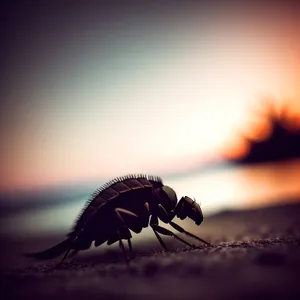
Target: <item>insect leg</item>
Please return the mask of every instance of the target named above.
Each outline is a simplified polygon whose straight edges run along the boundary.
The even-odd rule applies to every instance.
[[[80,250],[74,249],[73,250],[68,256],[69,258],[75,256],[78,252]]]
[[[153,227],[151,226],[157,238],[161,245],[164,249],[165,251],[169,251],[168,250],[162,239]]]
[[[204,240],[191,233],[187,231],[183,228],[177,224],[171,221],[170,224],[172,227],[180,232],[185,234],[198,240],[199,241],[208,245],[212,245],[208,242],[207,242]]]
[[[131,256],[133,251],[132,249],[132,245],[130,237],[129,239],[127,239],[129,250]]]
[[[116,208],[115,211],[117,215],[123,226],[124,226],[130,229],[136,233],[140,233],[142,229],[142,224],[140,218],[134,213],[126,209],[120,208]]]
[[[131,235],[129,229],[130,229],[137,233],[141,232],[142,228],[142,225],[140,220],[138,216],[134,213],[128,210],[121,208],[116,208],[115,211],[117,215],[125,230],[127,230],[129,234],[129,236],[127,236],[127,240],[130,254],[131,257],[132,255],[132,250]],[[123,248],[124,249],[125,249],[120,237],[120,233],[119,231],[119,236],[120,246],[124,252]]]
[[[122,250],[126,263],[129,264],[129,261],[125,248],[121,238],[120,232],[118,230],[119,241],[119,245]]]
[[[149,218],[151,213],[150,211],[150,207],[148,202],[145,202],[143,209],[140,213],[140,217],[142,222],[142,226],[144,227],[148,227],[149,225]]]
[[[167,235],[179,240],[180,241],[193,248],[195,247],[195,246],[189,243],[176,235],[171,231],[165,228],[158,225],[153,224],[152,227],[158,232],[162,234]]]
[[[71,249],[68,249],[65,253],[65,254],[61,261],[57,264],[56,268],[60,267],[63,262],[67,257]]]
[[[153,226],[158,225],[158,217],[154,215],[152,215],[150,221],[150,225],[154,232],[157,238],[161,245],[164,249],[165,251],[169,251],[168,250],[165,244],[160,236],[154,228]]]

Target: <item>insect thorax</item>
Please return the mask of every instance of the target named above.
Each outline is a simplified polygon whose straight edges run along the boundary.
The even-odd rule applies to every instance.
[[[153,194],[155,201],[158,204],[156,205],[161,204],[167,212],[174,210],[177,204],[177,196],[174,190],[168,186],[165,185],[159,188],[154,188],[153,190]]]

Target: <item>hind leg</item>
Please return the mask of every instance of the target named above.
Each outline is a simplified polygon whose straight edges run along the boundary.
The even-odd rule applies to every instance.
[[[120,232],[118,232],[119,240],[119,245],[122,250],[124,258],[127,264],[129,264],[129,259],[126,252],[124,245],[122,241],[122,238]]]
[[[68,249],[65,253],[65,254],[62,259],[56,266],[56,268],[60,267],[64,261],[67,257],[71,249]]]
[[[79,251],[78,249],[73,249],[69,255],[67,256],[70,258],[76,255]]]
[[[117,223],[116,230],[108,239],[107,244],[110,245],[118,241],[119,241],[119,245],[123,253],[124,258],[127,264],[129,261],[129,259],[122,240],[125,239],[127,240],[129,249],[130,256],[132,256],[132,246],[131,239],[132,237],[130,231],[131,230],[136,233],[142,232],[141,231],[143,227],[142,222],[138,216],[134,213],[126,209],[120,208],[116,208],[115,210],[115,214]]]
[[[142,224],[142,220],[134,213],[128,210],[121,208],[116,208],[115,211],[118,219],[125,232],[130,229],[131,230],[136,233],[140,233],[141,232],[143,227]],[[126,238],[122,233],[122,237],[127,239],[129,249],[130,257],[132,257],[133,251],[132,252],[131,234],[129,235],[131,236]]]
[[[73,257],[77,252],[81,250],[85,250],[90,248],[92,242],[90,241],[82,241],[78,242],[74,241],[75,244],[65,252],[64,256],[61,261],[60,261],[56,267],[60,267],[64,261],[67,257]],[[73,251],[70,253],[71,249]]]

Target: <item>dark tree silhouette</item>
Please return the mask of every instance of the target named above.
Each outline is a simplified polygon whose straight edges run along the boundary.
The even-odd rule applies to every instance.
[[[256,140],[241,133],[241,135],[249,145],[249,152],[244,156],[239,158],[233,159],[233,162],[240,164],[246,164],[266,162],[276,161],[280,161],[295,158],[300,158],[300,112],[293,111],[293,107],[287,104],[283,105],[279,111],[276,111],[274,102],[267,101],[261,106],[256,108],[254,113],[258,116],[264,118],[271,126],[271,133],[263,140]]]

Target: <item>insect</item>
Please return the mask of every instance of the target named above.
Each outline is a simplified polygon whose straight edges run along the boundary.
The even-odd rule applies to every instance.
[[[181,219],[190,218],[199,226],[203,220],[202,210],[197,202],[186,196],[181,198],[178,203],[176,192],[170,187],[165,185],[160,177],[139,174],[139,175],[130,174],[122,177],[118,177],[108,182],[93,193],[80,214],[66,240],[42,252],[25,254],[26,256],[41,259],[48,259],[53,258],[65,253],[60,264],[66,259],[68,255],[73,256],[79,251],[89,249],[93,241],[95,247],[107,242],[108,245],[118,242],[127,263],[130,262],[122,240],[127,240],[130,253],[132,253],[131,232],[140,233],[142,229],[150,226],[162,247],[167,251],[167,248],[160,235],[164,235],[172,237],[193,248],[194,246],[169,230],[159,225],[159,220],[166,224],[170,224],[174,229],[208,245],[211,245],[202,239],[185,230],[180,226],[172,221],[175,216]]]

